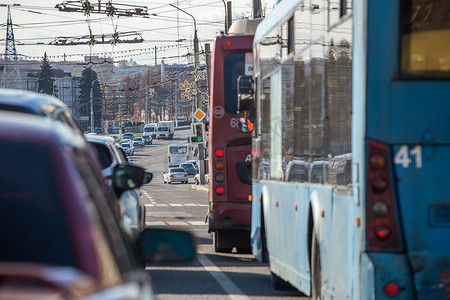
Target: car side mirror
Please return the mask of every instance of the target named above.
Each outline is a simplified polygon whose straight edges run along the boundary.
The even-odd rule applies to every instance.
[[[119,164],[115,166],[112,176],[112,185],[118,196],[120,196],[123,192],[140,187],[144,184],[149,183],[152,179],[154,175],[150,172],[146,172],[144,168],[128,164]]]
[[[248,76],[239,76],[238,81],[238,117],[239,123],[239,128],[241,132],[252,132],[254,128],[254,119],[255,111],[253,86],[253,82],[252,77]]]

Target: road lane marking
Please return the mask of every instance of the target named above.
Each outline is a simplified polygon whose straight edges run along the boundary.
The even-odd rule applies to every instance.
[[[189,225],[196,226],[207,226],[208,224],[203,220],[196,220],[194,221],[185,221],[187,222],[181,221],[170,221],[166,222],[162,221],[146,222],[146,226],[185,226]]]
[[[146,222],[146,226],[164,226],[167,225],[163,222]]]
[[[168,225],[175,226],[185,226],[189,224],[187,222],[179,221],[171,221],[167,222]]]
[[[205,223],[205,221],[188,221],[189,224],[196,226],[208,225],[209,224]]]
[[[175,204],[169,204],[169,206],[176,207],[180,207],[184,205],[177,203],[173,203]]]
[[[250,300],[249,296],[246,296],[244,292],[227,277],[210,259],[208,259],[206,255],[202,254],[198,254],[197,257],[200,263],[204,266],[205,270],[209,272],[216,280],[232,300]]]

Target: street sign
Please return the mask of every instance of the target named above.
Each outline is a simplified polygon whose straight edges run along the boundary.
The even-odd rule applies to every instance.
[[[201,109],[197,109],[194,114],[194,118],[199,122],[201,122],[206,115],[206,113],[204,113]]]

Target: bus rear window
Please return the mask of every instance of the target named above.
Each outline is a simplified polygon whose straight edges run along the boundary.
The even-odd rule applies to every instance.
[[[237,115],[237,80],[240,75],[244,75],[245,67],[245,53],[236,53],[227,55],[224,59],[224,94],[225,110],[227,114],[233,115]]]
[[[446,0],[402,0],[401,33],[401,70],[403,75],[410,77],[450,78],[450,18],[448,14],[450,10],[450,1]]]

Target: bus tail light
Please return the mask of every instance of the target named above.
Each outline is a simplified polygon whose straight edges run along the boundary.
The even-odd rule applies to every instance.
[[[397,296],[399,293],[399,286],[395,283],[390,282],[390,283],[387,284],[384,289],[385,294],[391,297]]]
[[[367,249],[370,251],[397,251],[401,250],[401,246],[400,233],[396,208],[392,176],[389,163],[390,153],[387,146],[373,141],[368,141],[368,148],[367,183],[367,203],[366,207],[367,225]]]
[[[215,181],[219,183],[220,183],[224,182],[225,178],[224,174],[222,173],[217,173],[215,176]]]
[[[215,153],[215,156],[219,158],[222,158],[224,155],[224,150],[221,148],[217,148],[214,153]]]
[[[225,192],[225,190],[223,186],[217,186],[215,190],[217,195],[223,195]]]
[[[223,170],[225,165],[223,161],[217,161],[215,164],[215,168],[218,170]]]

